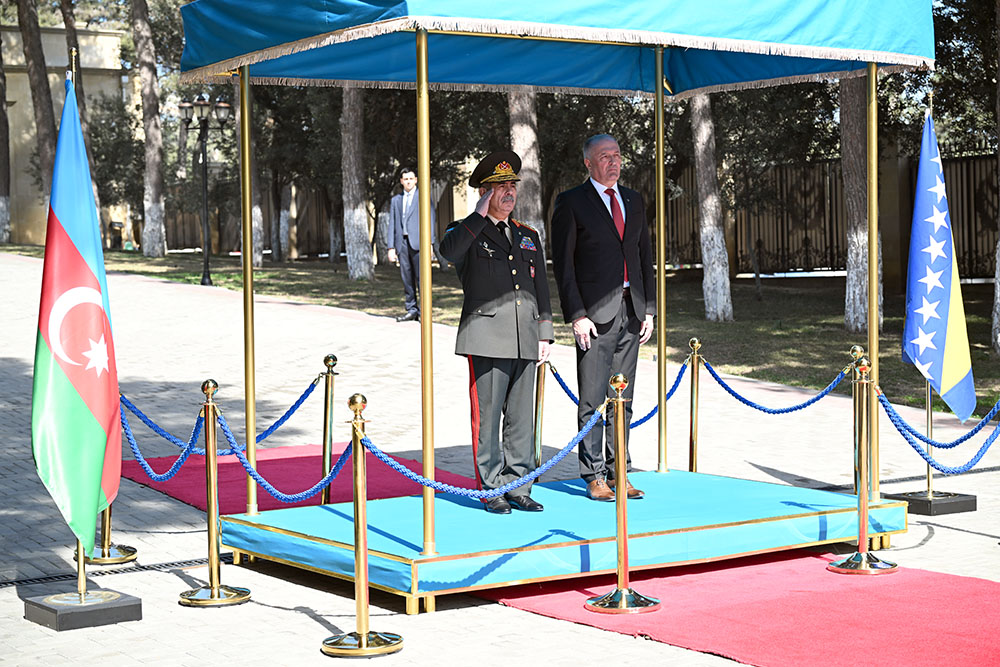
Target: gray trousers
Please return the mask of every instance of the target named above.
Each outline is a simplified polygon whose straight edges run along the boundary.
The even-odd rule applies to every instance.
[[[535,372],[535,362],[527,359],[499,359],[469,355],[470,375],[470,399],[472,415],[472,442],[477,482],[480,488],[493,489],[517,479],[534,470],[533,435],[533,400]],[[529,483],[511,492],[515,495],[525,495],[531,490]]]
[[[641,323],[635,315],[631,300],[623,299],[617,315],[611,322],[596,325],[598,336],[591,339],[591,348],[585,352],[577,346],[577,368],[580,399],[578,410],[579,429],[583,428],[606,397],[613,397],[616,392],[608,385],[611,375],[622,372],[630,382],[624,392],[626,425],[631,421],[632,407]],[[613,419],[613,405],[609,404],[606,411],[605,424],[599,421],[579,444],[580,476],[588,483],[599,478],[614,479],[614,463],[615,459]],[[630,455],[626,461],[626,470],[630,469]],[[626,427],[626,443],[630,431]]]

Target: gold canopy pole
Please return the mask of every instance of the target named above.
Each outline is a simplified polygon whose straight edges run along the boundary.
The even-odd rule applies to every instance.
[[[879,481],[880,474],[879,461],[878,414],[879,406],[876,390],[879,386],[879,354],[878,265],[878,157],[877,134],[877,64],[869,63],[867,67],[867,183],[868,229],[868,347],[871,365],[869,377],[872,389],[868,395],[870,471],[870,495],[872,500],[877,502],[880,496]]]
[[[658,460],[657,471],[663,473],[668,471],[667,462],[667,424],[666,401],[667,379],[666,330],[666,284],[665,273],[666,251],[666,205],[664,187],[664,98],[663,47],[658,45],[655,49],[656,70],[655,129],[656,227],[656,299],[658,326],[656,335],[657,359],[658,412],[657,416],[658,430]]]
[[[422,435],[423,476],[433,480],[435,472],[433,419],[433,381],[431,263],[432,253],[430,207],[430,141],[427,30],[419,27],[416,31],[417,154],[419,217],[419,240],[421,251],[419,255],[419,286],[421,338]],[[436,555],[434,517],[434,489],[423,487],[423,555]]]
[[[256,467],[255,386],[253,270],[251,141],[249,78],[249,65],[239,67],[241,201],[242,233],[242,262],[244,330],[245,412],[246,456],[251,466]],[[257,514],[257,484],[248,474],[247,479],[247,514]]]

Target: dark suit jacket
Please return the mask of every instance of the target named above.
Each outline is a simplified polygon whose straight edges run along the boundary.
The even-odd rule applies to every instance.
[[[618,314],[624,280],[624,265],[628,267],[631,299],[637,318],[655,314],[656,305],[652,250],[642,197],[635,191],[618,185],[625,210],[625,225],[624,238],[620,240],[611,215],[589,179],[582,184],[562,193],[556,199],[550,232],[553,266],[563,314],[568,323],[585,316],[597,323],[610,322]]]
[[[441,240],[439,249],[442,256],[455,264],[464,289],[464,302],[456,343],[456,354],[497,358],[538,360],[538,341],[554,339],[550,300],[542,245],[536,231],[515,221],[512,231],[513,243],[509,251],[507,241],[489,219],[474,212],[463,220],[452,223]]]
[[[419,251],[419,187],[413,191],[413,200],[404,220],[403,209],[403,193],[392,196],[390,203],[390,222],[387,233],[387,247],[393,248],[400,253],[404,248],[404,238],[408,239],[409,244],[415,251]],[[431,205],[431,230],[432,244],[437,244],[435,208],[432,200]]]

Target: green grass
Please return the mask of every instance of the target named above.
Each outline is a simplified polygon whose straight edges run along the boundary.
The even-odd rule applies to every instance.
[[[680,362],[689,353],[688,340],[694,336],[702,341],[701,353],[720,372],[816,389],[826,386],[849,361],[849,349],[856,343],[868,348],[866,334],[849,334],[843,326],[844,278],[771,279],[763,281],[763,299],[758,302],[752,280],[734,280],[732,292],[736,322],[722,324],[705,321],[699,272],[668,274],[667,355],[672,365]],[[394,266],[376,267],[375,279],[368,282],[350,281],[344,264],[335,265],[321,261],[300,261],[277,264],[268,263],[254,272],[255,293],[362,311],[373,315],[394,316],[403,312],[402,289],[398,271]],[[1000,359],[989,350],[993,284],[963,286],[973,366],[978,398],[978,415],[985,414],[1000,397]],[[923,407],[924,381],[915,368],[900,361],[904,295],[886,295],[883,331],[880,338],[880,386],[893,402]],[[148,259],[135,252],[108,251],[104,259],[108,271],[140,274],[199,285],[201,277],[201,255],[173,253],[162,259]],[[458,324],[463,295],[455,271],[433,268],[434,321],[452,325]],[[211,257],[213,284],[236,290],[243,288],[239,258]],[[561,322],[554,283],[552,287],[557,342],[572,345],[570,326]],[[42,247],[9,245],[2,250],[41,258]],[[644,358],[653,358],[656,346],[649,343],[641,351]],[[935,395],[935,409],[946,409]],[[837,391],[849,392],[846,382]]]

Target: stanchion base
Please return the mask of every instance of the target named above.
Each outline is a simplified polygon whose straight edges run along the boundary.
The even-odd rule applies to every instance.
[[[840,561],[831,562],[827,566],[827,570],[841,574],[875,575],[890,574],[897,571],[898,566],[894,563],[880,559],[870,552],[862,553],[856,552],[850,556]]]
[[[220,585],[216,595],[213,596],[211,586],[205,586],[180,593],[179,605],[198,607],[234,605],[249,601],[251,596],[250,589]]]
[[[332,636],[322,642],[321,650],[325,655],[344,657],[370,657],[395,653],[403,648],[403,639],[399,634],[369,631],[366,636],[366,640],[362,646],[362,637],[357,632],[353,632]]]
[[[109,565],[130,562],[136,560],[137,556],[137,549],[130,546],[120,545],[110,545],[107,555],[103,555],[91,557],[85,557],[85,563],[97,565]],[[74,561],[76,557],[74,554]]]
[[[604,595],[588,599],[584,605],[587,610],[602,613],[645,613],[655,611],[660,608],[660,601],[655,598],[647,597],[628,587],[627,589],[616,589]]]
[[[929,496],[926,490],[897,494],[883,494],[884,498],[908,502],[908,513],[930,516],[976,511],[977,507],[977,499],[976,495],[933,491]]]
[[[25,598],[24,619],[58,631],[113,624],[122,622],[142,620],[141,599],[129,595],[110,590],[99,589],[87,592],[82,596],[77,592]]]

